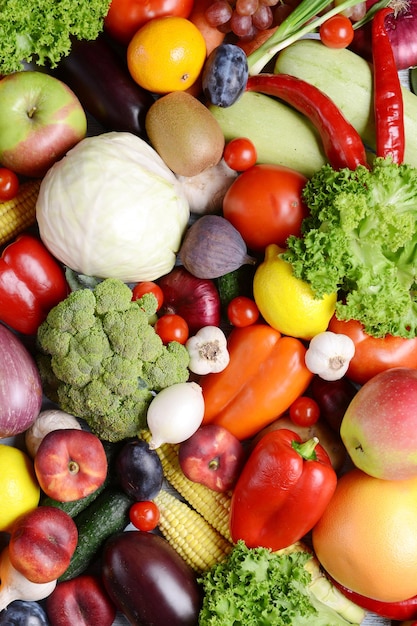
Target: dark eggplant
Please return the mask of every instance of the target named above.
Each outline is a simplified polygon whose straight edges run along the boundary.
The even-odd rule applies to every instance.
[[[62,59],[54,72],[55,76],[67,84],[77,96],[85,110],[93,116],[106,131],[127,131],[146,139],[145,122],[145,116],[154,99],[150,92],[146,91],[133,81],[122,58],[103,35],[94,40],[73,40],[70,54]]]
[[[157,495],[161,488],[163,483],[164,475],[161,461],[156,451],[149,448],[149,444],[146,441],[135,439],[124,444],[116,458],[115,465],[115,471],[120,485],[127,495],[138,501],[151,500]]]
[[[196,574],[163,537],[153,533],[137,531],[124,531],[109,538],[104,547],[102,558],[102,578],[108,594],[115,605],[126,617],[131,624],[147,626],[197,626],[202,600],[202,591],[197,582]]]

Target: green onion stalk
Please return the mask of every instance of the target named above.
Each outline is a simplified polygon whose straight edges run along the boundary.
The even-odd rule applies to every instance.
[[[344,0],[328,11],[319,16],[321,12],[325,11],[329,4],[328,0],[303,0],[288,16],[278,27],[274,33],[257,49],[248,56],[248,63],[249,75],[255,75],[260,73],[271,59],[279,52],[286,47],[305,36],[316,31],[329,18],[361,3],[356,0]],[[368,13],[366,17],[361,20],[361,25],[370,19],[377,9],[388,6],[390,0],[380,0],[380,2],[376,3]]]

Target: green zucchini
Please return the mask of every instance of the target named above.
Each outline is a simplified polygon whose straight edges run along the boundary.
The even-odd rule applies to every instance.
[[[375,151],[376,144],[375,123],[373,108],[373,77],[371,65],[360,56],[348,49],[332,49],[325,46],[318,40],[308,39],[302,39],[282,50],[278,55],[273,72],[293,75],[314,85],[325,93],[337,104],[348,120],[357,130],[368,149]],[[417,168],[417,96],[404,86],[402,88],[404,112],[405,136],[406,134],[405,162]]]
[[[326,161],[321,138],[318,131],[306,117],[286,104],[264,94],[253,92],[244,92],[237,102],[229,107],[221,107],[210,105],[209,109],[220,125],[227,142],[236,137],[241,137],[242,133],[253,142],[256,148],[259,163],[271,163],[287,166],[309,177],[323,165]]]
[[[57,508],[67,513],[70,517],[74,518],[91,504],[104,490],[104,489],[110,485],[110,478],[108,474],[103,484],[92,493],[80,499],[67,502],[64,502],[57,500],[45,495],[41,496],[40,505],[45,506],[49,506]]]
[[[99,553],[107,539],[112,535],[123,530],[129,524],[129,510],[134,501],[122,491],[114,487],[107,487],[90,505],[74,518],[78,531],[78,542],[69,566],[58,581],[63,581],[71,579],[83,573]]]

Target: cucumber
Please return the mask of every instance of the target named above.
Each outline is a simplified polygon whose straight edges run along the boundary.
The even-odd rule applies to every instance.
[[[311,83],[328,95],[339,107],[361,136],[366,147],[374,152],[376,146],[375,123],[373,108],[373,78],[371,65],[360,56],[348,49],[332,49],[325,46],[318,40],[308,39],[302,39],[286,48],[279,53],[275,65],[274,72],[290,74]],[[406,139],[405,162],[417,168],[417,96],[403,86],[404,119]]]
[[[259,163],[269,163],[283,165],[293,169],[309,177],[326,162],[320,135],[314,126],[304,115],[287,105],[266,95],[254,92],[245,92],[236,103],[229,107],[225,108],[209,105],[209,109],[218,122],[223,132],[226,142],[243,135],[251,140],[256,147]]]
[[[253,295],[252,287],[253,281],[253,277],[256,267],[246,265],[221,276],[216,279],[216,285],[219,293],[221,305],[224,311],[226,310],[228,305],[231,300],[238,296],[244,295],[251,298]]]
[[[40,505],[45,506],[51,506],[59,509],[67,513],[70,517],[74,518],[91,504],[104,490],[110,484],[109,475],[101,486],[92,493],[85,497],[74,501],[64,502],[57,500],[45,495],[40,499]]]
[[[90,505],[74,518],[78,531],[78,542],[69,566],[58,580],[62,581],[69,580],[83,573],[99,553],[107,539],[112,535],[122,531],[129,522],[129,510],[134,501],[122,491],[114,487],[107,487]]]

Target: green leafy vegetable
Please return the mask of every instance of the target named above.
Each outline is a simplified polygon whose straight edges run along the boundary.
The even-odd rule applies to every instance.
[[[311,212],[302,225],[302,237],[289,237],[287,252],[282,256],[292,264],[296,276],[308,282],[317,296],[338,291],[340,296],[336,306],[337,318],[344,320],[355,319],[362,323],[367,333],[380,338],[388,334],[404,337],[415,337],[417,332],[417,169],[406,164],[398,165],[387,159],[375,158],[371,171],[361,166],[354,171],[346,169],[335,171],[328,165],[324,165],[309,181],[304,188],[304,199]]]
[[[176,383],[187,382],[189,375],[189,357],[185,346],[174,341],[165,346],[148,320],[157,310],[157,301],[153,294],[145,294],[141,299],[132,302],[132,293],[129,287],[117,279],[108,278],[97,284],[95,288],[77,289],[50,311],[46,319],[38,329],[37,340],[39,348],[37,360],[46,395],[64,410],[85,420],[96,435],[105,440],[116,441],[135,436],[146,426],[147,409],[156,392]]]
[[[23,69],[22,61],[35,61],[39,66],[49,65],[54,68],[62,56],[69,54],[71,46],[71,38],[94,40],[103,29],[103,20],[108,11],[110,0],[0,0],[0,73],[5,75]]]
[[[199,579],[204,589],[203,603],[199,618],[199,626],[282,626],[286,625],[299,626],[311,625],[320,626],[342,626],[353,623],[358,624],[364,619],[365,614],[363,610],[342,595],[321,573],[317,560],[308,550],[297,544],[284,551],[272,552],[265,548],[247,548],[243,541],[239,541],[224,562],[217,564]]]

